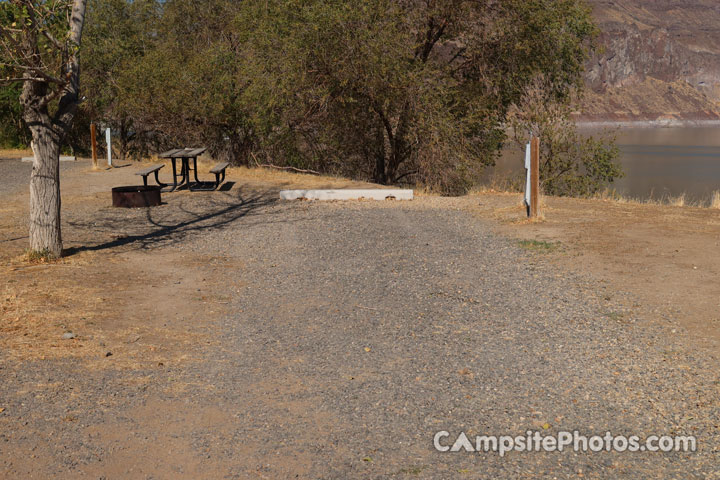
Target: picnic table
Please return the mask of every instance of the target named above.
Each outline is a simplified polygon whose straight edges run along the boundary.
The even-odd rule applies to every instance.
[[[203,185],[207,182],[202,182],[198,179],[197,172],[197,157],[206,151],[206,148],[180,148],[167,151],[159,154],[159,158],[168,158],[172,161],[173,183],[168,185],[164,184],[163,187],[168,186],[170,187],[168,191],[172,191],[185,186],[191,190],[213,190],[217,187],[208,188]],[[192,183],[190,177],[190,170],[193,171],[195,182]],[[177,161],[180,160],[181,164],[180,172],[177,171]]]
[[[167,151],[159,154],[159,158],[169,158],[172,163],[173,182],[170,184],[162,183],[159,178],[159,171],[165,166],[161,164],[156,164],[135,173],[143,177],[144,186],[147,186],[147,177],[152,173],[154,173],[155,180],[161,189],[168,188],[164,191],[170,192],[185,187],[192,191],[200,190],[203,191],[210,191],[215,190],[221,185],[225,178],[225,171],[229,165],[229,162],[222,162],[215,165],[210,171],[215,177],[215,181],[200,181],[197,174],[197,157],[206,151],[206,148],[181,148]],[[193,170],[194,182],[191,182],[190,171]],[[177,169],[177,160],[181,162],[179,173]]]

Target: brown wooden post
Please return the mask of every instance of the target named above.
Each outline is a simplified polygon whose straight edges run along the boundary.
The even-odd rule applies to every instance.
[[[90,127],[91,137],[92,160],[93,164],[93,168],[98,168],[97,155],[96,132],[96,127],[94,123],[91,123]]]
[[[540,139],[533,136],[531,140],[531,184],[530,207],[530,218],[537,218],[539,213],[539,167],[540,145]]]

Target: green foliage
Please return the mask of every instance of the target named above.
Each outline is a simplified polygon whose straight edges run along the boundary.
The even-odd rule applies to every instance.
[[[524,146],[530,132],[539,138],[541,143],[540,162],[540,179],[542,191],[546,194],[560,196],[591,196],[624,175],[618,162],[619,150],[612,135],[604,134],[599,138],[581,135],[570,118],[570,103],[566,100],[556,100],[553,95],[551,84],[544,76],[539,76],[528,88],[519,105],[510,109],[508,118],[518,144]]]
[[[7,148],[21,148],[29,145],[29,138],[22,119],[22,108],[19,101],[22,86],[18,83],[14,83],[7,85],[0,85],[0,147]]]
[[[257,1],[243,2],[257,15],[252,42],[266,77],[271,78],[280,68],[283,74],[264,84],[273,90],[260,95],[277,106],[271,114],[279,121],[274,132],[282,141],[280,154],[291,145],[295,156],[300,155],[312,168],[372,179],[383,184],[413,179],[447,194],[463,193],[475,180],[484,166],[492,165],[505,137],[503,123],[508,107],[520,99],[527,85],[541,72],[553,79],[553,97],[566,98],[581,81],[582,67],[594,29],[589,12],[579,0],[546,1],[470,2],[455,0],[439,0],[434,2],[373,0],[360,3],[348,0]]]
[[[534,79],[543,74],[548,80],[548,96],[562,104],[581,83],[582,71],[595,30],[588,8],[582,0],[506,0],[502,2],[474,2],[463,0],[246,0],[239,2],[228,0],[94,0],[90,5],[83,58],[83,82],[88,100],[85,111],[93,120],[110,124],[127,137],[128,149],[139,153],[169,146],[205,144],[214,155],[245,165],[261,161],[317,170],[385,183],[419,183],[445,194],[461,194],[476,182],[483,168],[493,164],[506,138],[507,111],[520,102]]]
[[[34,53],[39,57],[44,71],[49,72],[59,71],[64,59],[57,54],[59,49],[72,53],[77,51],[77,45],[71,45],[71,41],[68,35],[68,19],[73,2],[62,1],[28,2],[34,4],[34,10],[30,9],[26,2],[4,1],[0,3],[0,27],[2,31],[3,47],[0,51],[0,78],[14,77],[23,71],[17,71],[17,67],[26,67],[28,59],[22,58],[14,53],[18,45],[27,40],[27,34],[34,36],[37,41],[37,47]]]
[[[23,122],[23,112],[19,99],[22,89],[22,84],[18,82],[3,83],[2,81],[21,77],[24,71],[23,58],[15,52],[24,39],[23,32],[28,30],[31,24],[27,6],[12,2],[0,2],[0,37],[2,44],[0,51],[0,146],[8,148],[17,148],[29,145],[29,134]],[[64,41],[68,27],[65,16],[68,10],[67,2],[52,2],[52,5],[44,5],[36,15],[43,14],[43,27],[50,37]],[[37,53],[39,61],[47,71],[57,71],[62,60],[56,53],[47,37],[39,35]]]
[[[143,132],[138,132],[132,105],[144,73],[137,70],[137,66],[147,52],[153,51],[157,48],[156,27],[161,12],[160,3],[152,0],[97,0],[89,2],[82,54],[83,68],[81,74],[81,83],[87,100],[82,106],[82,117],[78,122],[77,139],[87,138],[87,129],[91,121],[118,132],[116,144],[120,157],[135,153],[141,155],[147,152],[147,146],[141,137]]]
[[[80,48],[71,35],[69,22],[73,2],[67,1],[15,1],[0,3],[0,147],[27,147],[30,143],[30,134],[23,117],[24,113],[20,98],[23,88],[23,78],[32,78],[32,94],[39,101],[36,109],[46,111],[52,118],[59,111],[61,98],[69,92],[72,83],[69,68]]]
[[[93,67],[85,74],[101,81],[88,80],[87,96],[97,100],[94,115],[102,122],[111,124],[121,135],[126,132],[132,153],[142,155],[150,151],[178,145],[207,145],[215,156],[235,158],[247,153],[247,144],[252,130],[244,98],[248,83],[242,42],[230,24],[237,12],[236,2],[214,0],[154,2],[127,2],[123,0],[97,0],[96,10],[116,9],[128,20],[115,27],[115,19],[119,14],[99,14],[110,21],[103,29],[90,28],[86,40],[90,44],[94,38],[105,38],[107,29],[116,33],[118,28],[124,31],[122,42],[111,41],[109,47],[100,44],[92,56],[83,58]],[[109,72],[106,78],[102,77],[103,72]]]

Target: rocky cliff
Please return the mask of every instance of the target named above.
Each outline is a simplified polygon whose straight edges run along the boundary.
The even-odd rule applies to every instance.
[[[580,120],[618,120],[622,121],[645,120],[683,121],[720,119],[720,0],[589,0],[602,33],[599,40],[602,47],[587,67],[586,77],[589,88],[579,113]]]

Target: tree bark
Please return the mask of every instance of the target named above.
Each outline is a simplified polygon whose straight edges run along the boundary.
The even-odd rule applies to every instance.
[[[24,108],[24,119],[31,132],[31,145],[34,157],[30,181],[30,219],[29,224],[30,250],[37,252],[47,252],[56,257],[62,254],[62,243],[60,221],[60,200],[59,167],[60,140],[55,129],[46,104],[43,100],[48,94],[48,87],[46,83],[29,81],[24,84],[20,100]]]
[[[410,106],[407,101],[403,107],[399,117],[393,138],[391,144],[391,155],[388,163],[387,172],[388,182],[396,182],[398,171],[400,166],[407,158],[407,144],[405,138],[407,134],[407,127],[409,120],[409,112]]]
[[[126,159],[126,155],[128,142],[128,134],[125,119],[120,119],[120,130],[119,134],[120,146],[119,150],[120,150],[120,159],[123,163]]]
[[[46,126],[35,126],[31,128],[33,140],[31,144],[34,155],[34,159],[30,183],[30,247],[32,251],[49,253],[58,258],[62,253],[61,220],[60,212],[61,206],[59,175],[59,145],[51,129]]]
[[[386,171],[386,159],[385,136],[382,128],[378,128],[376,134],[375,166],[374,171],[374,181],[379,184],[384,184],[387,182]]]
[[[385,159],[386,151],[384,145],[385,140],[383,137],[383,147],[376,159],[375,174],[375,182],[382,184],[387,184],[390,180],[388,169],[392,160],[392,156],[394,152],[394,144],[395,142],[393,129],[389,119],[380,106],[373,104],[372,107],[378,116],[381,127],[381,132],[384,130],[390,150],[390,159]]]

